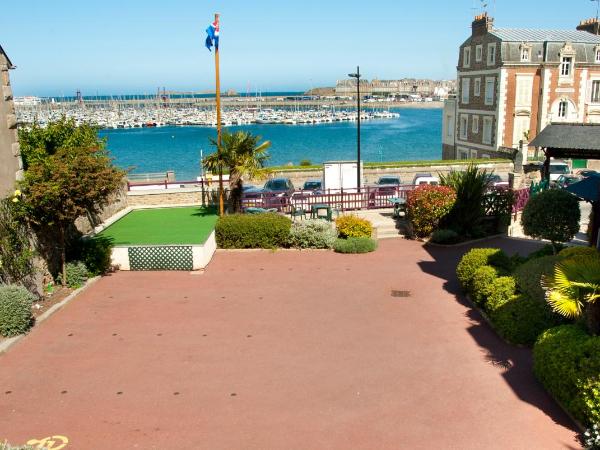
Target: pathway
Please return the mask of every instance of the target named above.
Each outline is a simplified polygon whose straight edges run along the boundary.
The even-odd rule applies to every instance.
[[[324,251],[218,252],[205,274],[122,272],[104,278],[33,331],[0,358],[0,437],[15,443],[57,435],[69,437],[68,449],[401,449],[553,449],[578,448],[571,422],[532,377],[530,352],[504,344],[459,297],[452,270],[463,249],[427,248],[416,242],[394,239],[381,241],[379,250],[369,255],[341,255]],[[529,244],[504,239],[487,244],[513,248]]]

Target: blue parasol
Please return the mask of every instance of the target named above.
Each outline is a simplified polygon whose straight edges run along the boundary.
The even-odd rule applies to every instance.
[[[571,184],[564,189],[574,194],[578,197],[584,200],[591,202],[597,202],[600,198],[600,174],[593,174],[578,182]]]

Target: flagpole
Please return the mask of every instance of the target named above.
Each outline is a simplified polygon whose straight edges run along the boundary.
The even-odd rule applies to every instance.
[[[216,93],[216,106],[217,138],[217,152],[221,153],[221,114],[220,91],[219,57],[219,45],[215,45],[215,71]],[[223,174],[222,165],[219,168],[219,215],[224,216],[224,203],[223,180]],[[215,12],[215,23],[219,28],[219,14]]]

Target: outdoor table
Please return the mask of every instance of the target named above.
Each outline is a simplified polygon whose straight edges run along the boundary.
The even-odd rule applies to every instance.
[[[406,198],[395,197],[391,197],[391,198],[386,199],[393,204],[394,208],[393,216],[394,218],[398,218],[400,216],[400,212],[405,212],[406,202]]]
[[[311,208],[311,218],[315,219],[320,217],[319,212],[320,211],[326,211],[326,219],[329,221],[333,220],[332,219],[332,211],[330,206],[326,204],[314,204]]]

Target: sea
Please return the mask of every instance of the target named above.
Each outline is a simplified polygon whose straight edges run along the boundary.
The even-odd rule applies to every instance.
[[[216,128],[195,126],[166,126],[153,128],[111,129],[100,131],[100,136],[107,138],[107,146],[119,167],[130,170],[134,173],[153,173],[174,170],[177,181],[194,180],[200,173],[201,152],[205,156],[215,151],[215,147],[210,144],[209,138],[216,138]],[[409,160],[432,160],[441,159],[442,110],[438,108],[409,108],[394,109],[401,117],[390,119],[377,119],[361,122],[361,160],[368,162],[379,162]],[[224,131],[244,130],[271,142],[269,166],[296,164],[308,159],[312,164],[320,164],[326,161],[351,160],[356,159],[357,141],[356,122],[335,122],[331,123],[290,125],[280,124],[255,124],[225,127]]]

